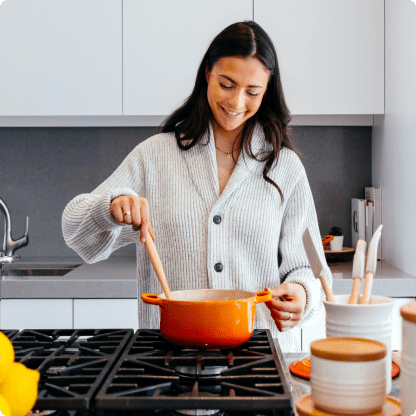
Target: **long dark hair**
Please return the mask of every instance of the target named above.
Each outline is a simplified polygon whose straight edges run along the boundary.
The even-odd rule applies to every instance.
[[[248,156],[260,162],[266,161],[263,172],[264,180],[276,187],[283,201],[283,195],[279,187],[267,174],[278,160],[280,149],[286,147],[300,154],[294,143],[291,129],[288,125],[291,119],[290,113],[285,102],[281,83],[276,51],[267,33],[255,21],[245,21],[232,24],[226,28],[214,38],[203,58],[198,70],[193,90],[182,106],[175,110],[164,122],[160,128],[159,132],[174,132],[179,148],[186,151],[199,142],[209,129],[209,122],[213,121],[213,116],[207,98],[207,87],[206,72],[210,72],[215,64],[220,58],[235,56],[247,58],[258,58],[270,73],[267,89],[257,113],[246,121],[241,133],[241,144]],[[271,150],[262,152],[261,155],[254,155],[251,148],[252,135],[257,122],[264,129],[265,139],[271,146]]]

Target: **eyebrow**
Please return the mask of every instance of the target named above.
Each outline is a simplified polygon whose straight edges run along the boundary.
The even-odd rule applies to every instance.
[[[236,84],[236,82],[227,76],[223,75],[218,75],[221,77],[223,77],[227,79],[234,84]],[[262,86],[258,85],[250,85],[247,87],[252,88],[263,88]]]

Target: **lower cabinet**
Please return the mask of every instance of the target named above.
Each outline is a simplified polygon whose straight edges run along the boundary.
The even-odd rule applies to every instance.
[[[73,328],[73,299],[1,299],[1,308],[0,325],[1,329],[16,329],[20,330],[27,329],[69,329]]]
[[[394,302],[392,313],[392,329],[391,346],[392,350],[401,350],[402,346],[402,319],[400,313],[401,306],[415,301],[415,298],[393,298]],[[313,341],[320,339],[326,338],[326,315],[324,314],[316,325],[306,328],[302,328],[302,352],[310,352],[310,346]]]
[[[127,328],[138,329],[138,304],[137,299],[2,299],[0,303],[1,310],[0,317],[0,329],[81,329],[92,328],[96,329],[115,328]]]
[[[326,314],[323,314],[320,318],[318,322],[314,325],[307,327],[301,329],[302,345],[302,352],[310,352],[310,344],[314,341],[320,339],[326,338]]]
[[[98,329],[111,328],[132,328],[135,332],[138,328],[138,303],[137,299],[74,299],[74,329],[96,328]]]

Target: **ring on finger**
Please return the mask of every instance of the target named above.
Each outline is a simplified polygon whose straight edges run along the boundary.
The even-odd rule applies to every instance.
[[[289,318],[286,320],[291,320],[292,318],[292,313],[289,312]]]
[[[130,215],[131,215],[131,212],[130,211],[126,211],[123,215],[123,216]]]

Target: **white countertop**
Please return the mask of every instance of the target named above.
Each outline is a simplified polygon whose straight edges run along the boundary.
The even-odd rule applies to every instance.
[[[41,266],[46,263],[57,266],[82,264],[64,276],[43,277],[39,276],[9,278],[0,282],[0,293],[2,299],[13,298],[110,298],[137,298],[136,263],[135,257],[127,257],[113,256],[108,259],[94,264],[86,264],[78,257],[28,257],[13,263],[13,267]],[[373,283],[372,294],[394,297],[416,297],[416,278],[382,261],[378,263],[375,277]],[[352,271],[352,261],[348,262],[329,263],[333,276],[333,294],[351,293],[352,283],[351,275]]]

